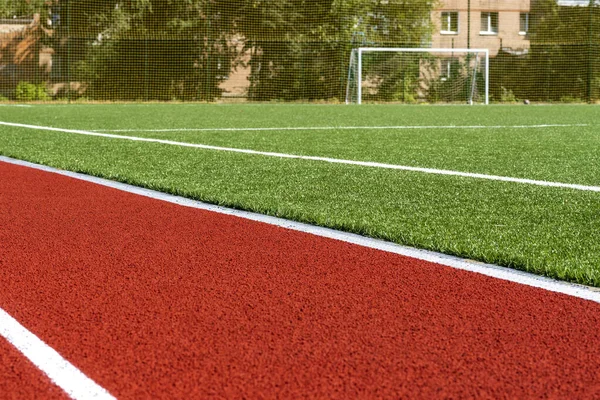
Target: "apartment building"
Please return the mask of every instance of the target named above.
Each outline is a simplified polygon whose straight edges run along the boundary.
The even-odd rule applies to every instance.
[[[530,19],[530,0],[442,0],[440,6],[432,14],[432,19],[435,27],[432,38],[432,48],[484,48],[489,49],[491,58],[496,56],[500,50],[514,55],[527,54],[529,47],[529,40],[528,35]]]

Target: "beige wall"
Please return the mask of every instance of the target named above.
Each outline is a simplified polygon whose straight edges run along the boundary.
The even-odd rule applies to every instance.
[[[490,50],[490,56],[495,56],[501,47],[514,52],[524,52],[529,48],[528,36],[519,34],[520,13],[530,11],[530,0],[471,0],[470,48],[486,48]],[[435,28],[432,40],[432,47],[451,48],[467,48],[468,0],[442,0],[440,7],[431,13]],[[458,34],[441,34],[441,15],[442,11],[457,11],[459,16]],[[498,24],[499,32],[495,35],[485,35],[480,33],[481,27],[481,12],[489,12],[498,12],[499,19]]]
[[[13,24],[7,24],[0,22],[0,34],[6,34],[24,31],[27,27],[29,25]]]
[[[52,50],[44,47],[40,39],[47,33],[40,24],[39,14],[32,20],[21,23],[8,22],[0,20],[0,67],[10,65],[16,65],[19,69],[18,80],[31,80],[46,76],[50,72],[52,63]],[[0,85],[4,84],[0,80]]]

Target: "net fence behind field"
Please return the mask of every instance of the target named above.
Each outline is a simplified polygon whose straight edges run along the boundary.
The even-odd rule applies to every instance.
[[[352,52],[359,47],[447,48],[480,48],[489,50],[489,90],[491,102],[539,101],[544,102],[600,102],[600,2],[593,0],[545,0],[516,2],[501,0],[491,5],[462,0],[449,1],[413,0],[409,2],[396,0],[176,0],[168,2],[156,0],[127,1],[123,0],[1,0],[0,5],[0,96],[4,99],[23,101],[51,101],[55,99],[113,101],[296,101],[301,102],[344,101],[352,84]],[[454,58],[436,60],[436,70],[409,70],[397,56],[373,58],[363,68],[369,82],[385,83],[380,90],[369,92],[365,102],[454,102],[459,91],[468,91],[475,80],[452,73],[452,64],[468,65],[469,60]],[[414,84],[415,77],[427,74],[430,87],[452,87],[452,95],[407,95],[407,88]],[[416,60],[412,64],[418,69],[433,63]]]

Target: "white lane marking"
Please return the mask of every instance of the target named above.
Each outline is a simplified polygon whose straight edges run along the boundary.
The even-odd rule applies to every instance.
[[[518,178],[438,169],[407,166],[381,163],[330,158],[326,157],[308,156],[281,153],[258,151],[246,149],[232,148],[182,142],[160,139],[117,135],[90,131],[67,129],[51,127],[6,122],[0,121],[0,125],[10,126],[38,130],[61,132],[123,140],[154,143],[194,148],[217,151],[221,151],[290,159],[298,159],[331,163],[358,166],[417,172],[423,173],[489,180],[558,188],[563,188],[584,191],[600,192],[600,187],[593,186]]]
[[[481,274],[499,279],[542,289],[600,303],[600,289],[574,284],[490,264],[460,258],[430,251],[417,249],[359,235],[311,225],[275,217],[208,204],[178,196],[168,194],[78,173],[60,170],[50,167],[0,156],[0,161],[37,169],[90,182],[123,191],[183,206],[239,217],[250,220],[269,224],[318,236],[337,240],[383,251]]]
[[[441,129],[495,129],[514,128],[518,129],[527,128],[541,128],[564,127],[586,127],[590,124],[542,124],[540,125],[471,125],[467,126],[453,125],[441,126],[437,125],[427,126],[365,126],[330,126],[308,127],[260,127],[238,128],[180,128],[158,129],[120,129],[106,130],[108,129],[97,130],[97,132],[218,132],[271,131],[297,131],[320,130],[392,130]]]
[[[72,399],[116,399],[106,389],[102,388],[65,359],[57,352],[28,330],[6,312],[0,308],[0,336],[2,336],[15,347],[40,370],[49,377],[50,380],[68,394]]]

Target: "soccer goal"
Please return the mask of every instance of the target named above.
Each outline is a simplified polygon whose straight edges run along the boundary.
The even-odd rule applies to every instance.
[[[444,103],[489,104],[489,51],[485,49],[398,48],[364,48],[352,49],[350,59],[346,95],[346,104],[369,102],[378,103]]]

